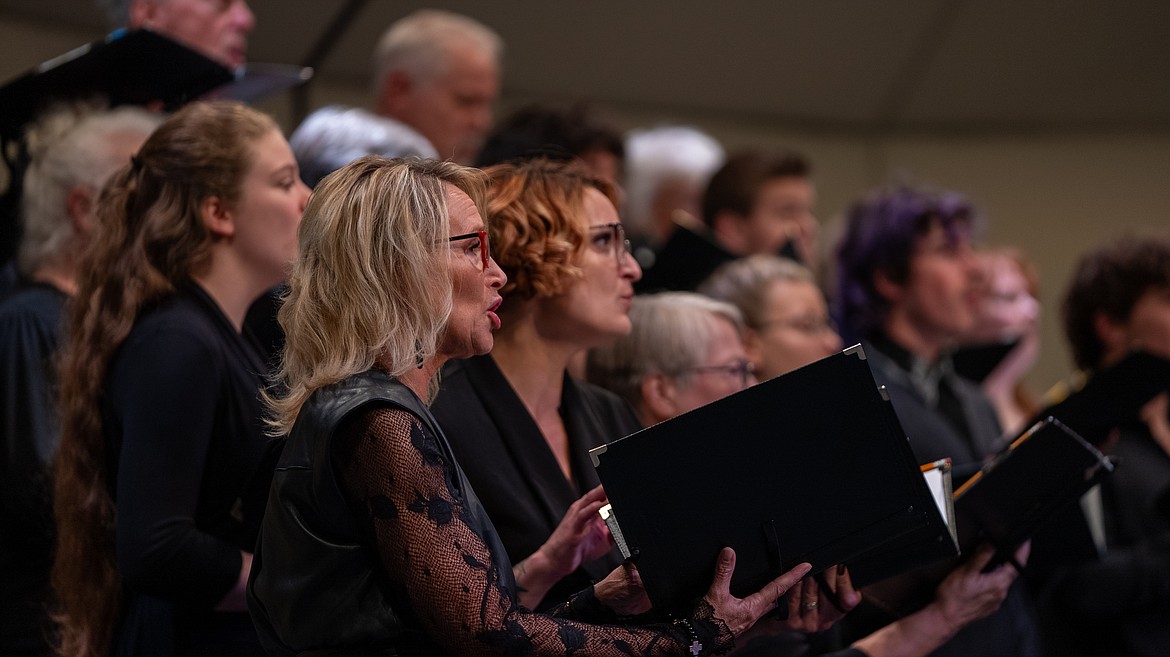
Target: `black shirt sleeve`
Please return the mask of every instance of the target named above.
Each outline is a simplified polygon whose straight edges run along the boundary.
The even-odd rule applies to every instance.
[[[171,323],[165,328],[126,341],[117,360],[123,366],[112,375],[110,395],[119,417],[121,428],[116,487],[117,517],[117,558],[123,581],[132,588],[163,599],[206,606],[214,605],[235,585],[242,563],[239,548],[197,529],[195,518],[222,382],[216,346],[201,332]]]

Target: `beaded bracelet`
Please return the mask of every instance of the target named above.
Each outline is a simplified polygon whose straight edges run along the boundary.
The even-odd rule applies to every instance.
[[[691,640],[689,647],[689,652],[696,657],[701,653],[703,646],[698,640],[697,634],[693,626],[689,620],[685,619],[674,619],[673,624],[685,627]]]

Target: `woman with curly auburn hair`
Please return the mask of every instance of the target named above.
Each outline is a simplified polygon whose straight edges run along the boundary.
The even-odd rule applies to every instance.
[[[52,579],[60,601],[61,654],[70,657],[117,655],[254,654],[260,649],[242,597],[273,465],[269,441],[262,435],[262,390],[268,372],[259,346],[241,331],[249,304],[284,278],[296,252],[296,230],[309,192],[298,177],[296,161],[275,123],[265,115],[235,103],[195,103],[170,117],[107,184],[99,203],[97,239],[84,261],[61,372],[62,435],[55,476],[55,510],[59,540]]]
[[[566,372],[571,359],[592,347],[605,345],[631,332],[629,310],[640,268],[629,253],[616,207],[618,200],[616,188],[575,164],[538,160],[490,167],[487,209],[494,256],[508,277],[499,312],[502,322],[492,353],[453,363],[444,369],[441,390],[432,409],[492,518],[517,569],[522,601],[536,609],[562,603],[568,595],[603,577],[621,562],[596,511],[604,502],[587,451],[642,428],[628,405],[611,393],[573,378]],[[581,539],[573,542],[548,541],[556,532],[563,519]]]

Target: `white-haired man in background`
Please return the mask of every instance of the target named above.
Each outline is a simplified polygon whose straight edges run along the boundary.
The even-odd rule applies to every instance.
[[[493,106],[499,93],[500,59],[503,47],[502,40],[493,30],[469,17],[440,10],[420,10],[393,23],[379,41],[373,56],[375,109],[377,113],[397,120],[416,130],[430,142],[441,159],[448,159],[463,164],[471,164],[492,124]]]
[[[195,50],[233,70],[241,68],[246,62],[249,35],[255,26],[256,18],[245,0],[98,0],[112,25],[134,29],[145,28],[166,36]]]

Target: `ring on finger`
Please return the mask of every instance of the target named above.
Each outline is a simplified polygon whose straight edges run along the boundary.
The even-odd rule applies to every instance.
[[[802,608],[807,611],[814,610],[818,608],[819,604],[816,600],[802,603]]]

